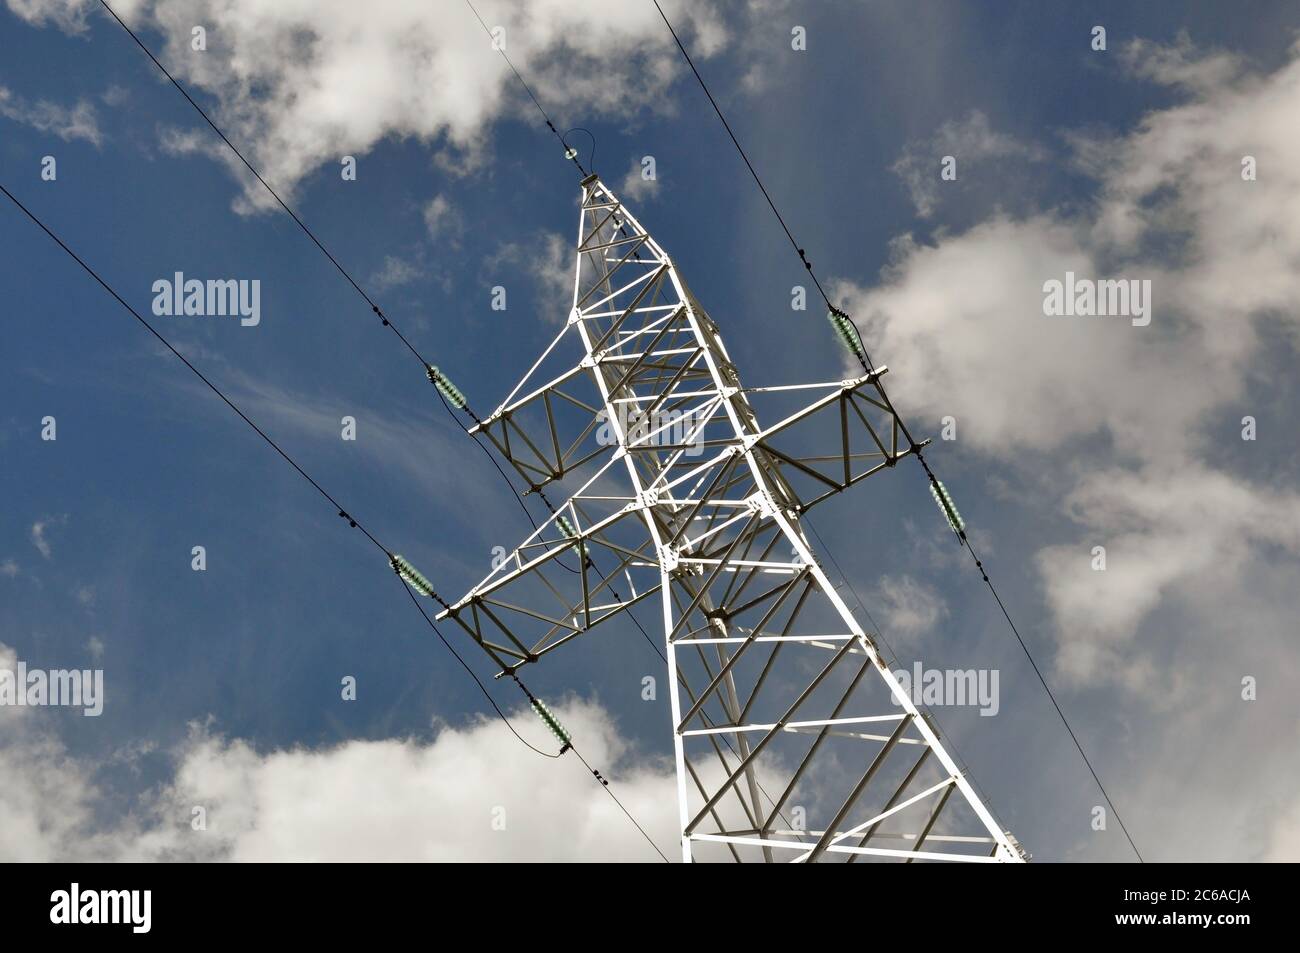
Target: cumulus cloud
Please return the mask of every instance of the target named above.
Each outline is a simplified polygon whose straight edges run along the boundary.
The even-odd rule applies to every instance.
[[[186,744],[172,785],[165,797],[172,816],[187,817],[193,804],[207,807],[207,836],[156,834],[155,844],[171,850],[193,850],[184,843],[202,839],[204,855],[231,860],[437,860],[441,861],[657,859],[635,829],[576,759],[546,760],[522,748],[500,721],[481,720],[461,728],[442,727],[430,743],[411,740],[355,741],[324,750],[301,749],[260,754],[243,741],[224,739],[197,728]],[[675,799],[670,765],[619,763],[628,753],[603,709],[571,701],[556,712],[581,741],[587,759],[606,766],[621,799],[666,850],[675,840]],[[521,726],[532,726],[527,711],[515,711],[511,717]],[[533,731],[538,746],[554,748]]]
[[[1084,678],[1106,671],[1119,671],[1141,620],[1180,586],[1205,586],[1217,579],[1242,577],[1264,550],[1300,558],[1300,495],[1271,493],[1201,464],[1188,463],[1168,468],[1153,463],[1139,470],[1107,469],[1084,475],[1065,500],[1073,518],[1106,544],[1107,570],[1092,570],[1089,547],[1074,544],[1050,546],[1038,553],[1050,604],[1060,629],[1074,636],[1063,644],[1060,665],[1067,673]]]
[[[417,861],[655,861],[658,857],[577,758],[545,759],[523,748],[500,720],[481,718],[460,726],[438,726],[430,740],[351,741],[328,748],[258,751],[246,741],[222,737],[211,725],[193,724],[188,736],[171,754],[172,771],[164,785],[143,795],[128,815],[108,820],[94,810],[101,793],[96,761],[71,755],[44,722],[44,710],[0,708],[0,771],[7,780],[0,788],[0,860]],[[675,856],[677,815],[672,763],[636,757],[601,706],[573,699],[553,706],[593,765],[599,765],[622,801],[669,857]],[[510,713],[519,731],[545,751],[556,747],[526,708]],[[14,652],[0,645],[0,667],[14,667]],[[207,830],[193,828],[196,807],[202,807]],[[140,752],[126,751],[114,763],[134,758]]]
[[[87,765],[70,756],[60,741],[39,723],[44,710],[0,704],[0,775],[6,779],[0,790],[0,815],[6,819],[0,827],[0,860],[45,862],[59,858],[62,845],[79,844],[78,851],[98,855],[101,845],[83,839],[92,817],[96,789],[90,778]],[[15,650],[0,642],[0,670],[15,671],[18,661]]]
[[[65,141],[84,140],[96,146],[102,145],[103,137],[94,105],[85,100],[80,100],[70,108],[47,100],[29,101],[0,85],[0,117],[33,127],[39,131],[54,134]]]
[[[387,136],[412,137],[463,155],[478,155],[491,124],[504,117],[527,117],[533,108],[472,12],[461,4],[402,2],[359,4],[344,0],[266,4],[260,0],[136,0],[115,5],[131,27],[162,33],[160,58],[181,80],[216,99],[216,120],[276,188],[288,194],[316,166],[345,154],[362,155]],[[501,27],[508,54],[559,122],[567,113],[627,117],[645,109],[665,108],[662,93],[681,71],[680,56],[652,4],[625,4],[614,17],[603,0],[481,0],[479,11],[490,28]],[[722,17],[713,3],[691,3],[669,9],[679,29],[689,34],[700,57],[718,52],[726,38]],[[79,0],[9,0],[9,8],[32,23],[83,24],[88,6]],[[236,208],[244,212],[274,207],[270,197],[241,177],[246,190]],[[201,56],[191,52],[191,31],[196,23],[205,26],[209,45]]]
[[[1048,492],[1083,533],[1082,538],[1047,545],[1037,558],[1063,650],[1057,665],[1079,680],[1121,676],[1119,665],[1149,612],[1210,574],[1237,579],[1266,559],[1300,556],[1300,495],[1224,471],[1208,434],[1234,422],[1224,411],[1244,394],[1265,324],[1279,325],[1295,337],[1300,321],[1300,168],[1289,159],[1300,147],[1300,130],[1291,119],[1300,107],[1300,46],[1286,65],[1270,75],[1246,74],[1222,54],[1198,59],[1185,42],[1170,49],[1138,43],[1124,57],[1141,77],[1178,86],[1187,101],[1149,114],[1128,134],[1109,138],[1070,135],[1072,155],[1097,178],[1095,202],[1078,212],[1049,208],[1019,217],[1000,213],[968,229],[922,241],[906,235],[896,241],[890,264],[875,287],[841,282],[833,292],[859,322],[875,353],[907,370],[890,387],[901,406],[918,418],[958,417],[963,445],[1012,467],[1017,452],[1049,460],[1058,478]],[[1150,327],[1134,328],[1126,317],[1045,317],[1043,284],[1066,274],[1151,279],[1155,311]],[[1109,544],[1111,561],[1107,572],[1092,572],[1088,554],[1095,543]],[[1259,181],[1243,180],[1241,160],[1248,153],[1259,162]],[[1086,442],[1086,457],[1070,452]]]

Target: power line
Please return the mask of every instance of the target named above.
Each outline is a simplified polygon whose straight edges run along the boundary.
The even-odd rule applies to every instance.
[[[887,650],[891,665],[897,665],[899,661],[898,653],[889,641],[883,629],[875,619],[869,608],[812,521],[810,516],[805,515],[801,520],[809,528],[825,553],[869,623],[874,633]],[[932,708],[916,704],[932,720],[937,733],[946,738],[947,745],[952,751],[964,775],[976,789],[986,805],[992,803],[971,770],[966,760],[962,755],[953,736],[944,730],[939,718]]]
[[[191,96],[142,41],[118,15],[105,0],[99,0],[104,8],[176,88],[276,201],[369,305],[385,326],[390,328],[417,359],[427,366],[428,362],[331,253],[306,224],[282,198]]]
[[[156,339],[160,342],[270,446],[324,498],[334,506],[339,516],[347,520],[350,526],[356,528],[393,563],[394,554],[355,517],[342,507],[336,499],[228,396],[190,361],[82,258],[1,183],[0,191],[142,325]],[[469,675],[495,712],[519,741],[533,751],[545,757],[555,757],[537,749],[521,736],[478,677],[442,633],[415,598],[409,587],[404,584],[404,588],[433,632]],[[658,853],[662,854],[640,825],[624,808],[629,817]],[[597,773],[595,779],[617,800],[604,778]],[[430,590],[431,596],[445,608],[450,607],[437,593]],[[520,679],[515,681],[532,697]]]
[[[1144,863],[1144,859],[1090,761],[1050,687],[987,573],[966,534],[962,530],[961,537],[962,541],[971,554],[998,606],[1020,645],[1025,655],[1061,719],[1093,778],[1140,862]]]
[[[634,613],[630,605],[625,611],[628,617],[639,631],[648,646],[666,666],[667,658],[647,630]],[[718,738],[738,761],[742,758],[725,734],[718,734]],[[604,584],[609,590],[611,595],[621,603],[623,597],[615,586],[607,579]],[[774,808],[779,806],[759,781],[755,780],[756,786]],[[538,493],[553,515],[558,515],[558,511],[539,488]],[[585,560],[595,571],[603,576],[603,572],[595,562],[594,558],[587,554]],[[700,715],[707,727],[714,727],[714,723],[706,711],[701,710]],[[782,809],[777,812],[790,828],[794,826]],[[690,691],[684,677],[679,673],[678,677],[681,684]],[[803,840],[803,835],[796,832],[799,840]],[[719,751],[720,759],[724,761]]]
[[[793,235],[688,52],[657,0],[652,0],[662,19],[734,145],[830,311],[846,318],[846,314],[832,303],[816,276],[812,264]],[[1113,802],[1107,793],[1052,690],[1019,632],[987,572],[963,530],[958,529],[962,545],[967,549],[1058,714],[1139,861],[1145,862]],[[881,382],[877,379],[876,383],[882,397],[899,424],[932,487],[938,492],[940,484],[924,456],[921,447],[912,437],[887,395]],[[860,352],[854,351],[865,371],[875,373],[869,354],[863,344]]]
[[[410,587],[403,582],[402,587],[416,608],[442,643],[477,685],[493,709],[514,735],[519,742],[539,755],[551,759],[558,759],[561,755],[548,753],[537,748],[522,737],[489,693],[477,675],[445,637],[441,634],[436,625],[416,598]]]
[[[519,82],[540,113],[546,125],[566,149],[566,157],[570,158],[585,177],[586,171],[576,156],[568,154],[569,146],[564,136],[560,134],[539,100],[505,51],[504,47],[496,47]],[[667,658],[630,607],[625,611],[653,652],[667,665]],[[536,492],[553,516],[558,512],[541,487],[537,487]],[[491,37],[491,31],[470,0],[465,1],[487,34]],[[719,737],[734,757],[740,757],[725,734]],[[759,782],[755,782],[760,790],[775,807],[775,802]],[[569,131],[583,131],[592,139],[592,157],[595,153],[595,140],[593,134],[584,129],[578,130]],[[612,596],[622,602],[622,597],[611,583],[609,587]],[[782,810],[779,814],[788,825],[793,826]],[[707,713],[701,713],[707,725],[712,723]],[[588,555],[587,560],[600,572]],[[621,224],[618,231],[626,234]],[[537,531],[537,525],[533,522],[533,529]],[[561,562],[563,568],[569,569]]]
[[[566,157],[572,160],[585,177],[586,171],[576,157],[576,150],[571,150],[564,136],[558,132],[547,112],[502,47],[496,47],[541,115],[546,125],[566,148]],[[668,659],[629,606],[626,613],[651,649],[666,666]],[[558,512],[541,487],[534,489],[553,516]],[[465,1],[487,34],[491,36],[491,31],[470,0]],[[718,736],[734,757],[741,759],[730,739],[724,734]],[[757,779],[754,783],[773,806],[777,807],[776,802]],[[591,138],[593,158],[595,153],[595,139],[593,134],[585,129],[575,129],[569,131],[583,131]],[[778,808],[778,814],[786,823],[788,827],[795,827],[783,811]],[[608,587],[613,596],[621,602],[622,597],[611,583]],[[701,715],[707,725],[712,726],[712,722],[707,713],[702,711]],[[618,229],[621,234],[627,234],[623,225],[619,224]],[[593,560],[588,556],[587,560],[599,572]],[[556,560],[563,568],[569,569],[562,561]],[[537,525],[533,522],[533,529],[537,531]],[[799,840],[803,840],[802,834],[798,834]],[[639,260],[639,252],[634,255]]]
[[[565,732],[565,748],[572,751],[577,758],[590,772],[593,777],[604,789],[614,802],[638,830],[659,856],[666,863],[671,863],[643,827],[614,793],[607,780],[600,771],[591,767]],[[532,704],[537,707],[539,702],[513,670],[510,675]]]
[[[367,304],[384,326],[389,328],[427,372],[432,366],[386,313],[334,255],[302,218],[280,195],[242,152],[197,102],[188,91],[161,62],[135,32],[122,20],[105,0],[100,0],[101,4],[114,19],[249,171]],[[482,441],[461,422],[439,390],[438,395],[444,409],[457,426],[480,447],[516,498],[525,515],[536,531],[537,527],[520,493]],[[482,421],[467,402],[461,409],[477,424],[481,425]]]
[[[560,134],[545,109],[520,72],[515,66],[503,47],[495,47],[507,64],[541,115],[546,125],[566,149],[566,157],[572,160],[584,177],[588,173],[576,156],[576,150],[571,150],[564,136]],[[630,607],[625,611],[653,652],[667,665],[667,658]],[[552,515],[557,515],[558,512],[541,487],[536,487],[535,491]],[[492,36],[490,29],[470,0],[466,0],[466,3],[488,35]],[[719,737],[735,757],[740,758],[730,740],[724,734]],[[595,139],[593,134],[585,129],[569,130],[586,132],[592,143],[592,157],[595,152]],[[756,782],[759,789],[775,807],[775,802],[762,786],[761,782]],[[609,587],[612,596],[622,602],[622,597],[611,583]],[[787,825],[794,827],[781,811],[780,815]],[[705,722],[711,724],[708,713],[702,713]],[[587,560],[599,571],[592,559],[588,555]],[[570,569],[562,561],[556,560],[563,568]],[[619,228],[620,233],[627,234],[620,223]],[[534,530],[538,529],[536,523],[532,523]]]
[[[348,520],[351,526],[357,528],[378,548],[390,557],[391,552],[310,475],[274,440],[250,418],[216,385],[182,354],[125,300],[91,267],[38,218],[5,187],[0,184],[0,191],[35,224],[43,231],[89,275],[192,372],[288,463],[323,497],[335,507],[340,517]]]
[[[585,179],[587,172],[577,157],[577,152],[569,147],[564,135],[560,133],[533,91],[509,57],[503,44],[498,44],[490,29],[470,0],[466,0],[466,3],[488,36],[493,39],[493,46],[505,61],[543,118],[546,125],[565,148],[567,156],[576,166]],[[594,137],[593,138],[593,153],[594,155]]]
[[[557,760],[563,756],[564,749],[558,754],[551,754],[538,749],[522,737],[488,692],[476,674],[438,629],[435,623],[416,598],[410,586],[402,585],[412,602],[439,639],[474,681],[489,703],[519,742],[543,757]],[[587,769],[660,858],[666,863],[670,862],[647,831],[616,795],[605,777],[590,765],[570,738],[566,745]],[[530,702],[536,703],[536,698],[516,673],[511,672],[512,678]]]
[[[651,845],[662,860],[666,863],[671,863],[668,859],[641,825],[614,793],[607,780],[595,769],[591,766],[576,748],[571,746],[574,754],[604,788],[614,802],[640,832],[646,841]]]
[[[389,327],[410,352],[418,359],[432,378],[433,370],[432,366],[316,235],[299,215],[284,200],[189,93],[187,89],[174,77],[143,42],[138,35],[127,26],[105,0],[99,0],[106,10],[196,111],[291,218],[371,308],[372,312],[381,318],[383,326]],[[509,489],[535,532],[540,531],[521,494],[485,444],[459,420],[441,390],[435,386],[435,391],[444,409],[453,421],[483,452]],[[570,155],[565,137],[560,134],[539,101],[505,52],[504,48],[498,48],[503,57],[545,120],[547,126],[566,147],[566,154],[585,177],[586,171],[576,156],[576,149]],[[421,607],[422,613],[433,630],[477,682],[477,678],[442,635]],[[479,427],[484,423],[470,406],[467,400],[460,407]],[[490,37],[491,31],[470,2],[466,2]],[[553,514],[556,510],[539,486],[536,491]],[[480,683],[480,688],[499,715],[505,717]],[[567,566],[562,560],[556,560],[561,567],[575,573],[580,571]],[[507,720],[507,724],[518,738],[517,733]],[[521,742],[532,748],[527,742],[520,738]],[[641,628],[640,623],[634,618],[634,622]],[[592,133],[582,130],[590,137]],[[447,604],[440,599],[445,609]],[[643,627],[642,632],[648,636]]]
[[[556,129],[547,112],[502,47],[496,47],[541,115],[547,126],[566,148],[566,157],[570,158],[585,176],[586,171],[574,155],[570,154],[567,140]],[[647,644],[663,663],[667,665],[667,659],[663,652],[637,617],[631,607],[627,607],[626,613],[640,633]],[[759,781],[754,780],[758,789],[778,811],[779,815],[789,828],[794,829],[794,825]],[[536,492],[551,513],[556,516],[558,512],[541,487],[537,487]],[[491,36],[491,31],[470,0],[465,1],[487,34]],[[719,734],[719,738],[733,756],[740,760],[740,755],[735,749],[730,739],[724,734]],[[612,595],[621,602],[623,598],[611,583],[608,587]],[[707,712],[701,711],[701,716],[707,726],[712,727],[713,723]],[[583,131],[592,139],[592,158],[595,154],[595,138],[587,129],[569,131]],[[619,224],[618,229],[621,234],[627,234],[623,225]],[[600,572],[589,555],[586,560]],[[799,840],[803,841],[803,836],[796,831]],[[537,531],[537,526],[533,522],[533,529]],[[570,568],[559,562],[563,568]],[[639,252],[636,256],[639,261]]]
[[[113,18],[128,34],[155,65],[177,89],[195,110],[231,150],[241,162],[276,201],[286,213],[288,213],[297,225],[327,258],[339,272],[370,307],[373,313],[380,318],[383,326],[390,328],[402,343],[421,363],[427,370],[432,367],[419,351],[392,321],[387,315],[362,287],[316,235],[305,222],[283,199],[279,194],[266,180],[229,138],[215,123],[207,113],[194,99],[187,90],[166,68],[143,42],[136,33],[127,26],[105,0],[100,0],[101,4]],[[791,244],[803,262],[819,292],[822,296],[829,309],[836,310],[829,299],[813,271],[812,264],[807,259],[803,250],[798,244],[766,189],[753,166],[744,151],[726,119],[717,104],[699,72],[695,67],[679,37],[656,2],[656,6],[686,59],[692,70],[699,81],[701,86],[736,147],[740,153],[746,164],[772,210],[777,217]],[[566,149],[566,158],[570,159],[585,177],[586,170],[576,156],[576,151],[570,148],[564,136],[558,131],[550,117],[533,91],[509,57],[503,46],[497,46],[494,42],[494,47],[502,56],[506,63],[542,116],[546,125]],[[444,408],[448,414],[461,430],[475,442],[487,457],[489,461],[510,489],[534,531],[538,531],[538,527],[524,501],[523,497],[515,487],[513,482],[505,472],[492,454],[479,438],[476,434],[471,433],[469,429],[455,416],[454,412],[439,390],[438,395]],[[662,659],[663,655],[634,614],[629,609],[629,615],[645,637],[647,641],[660,657]],[[492,36],[491,30],[476,9],[470,0],[465,1],[489,37]],[[466,403],[460,408],[466,412],[477,425],[482,425],[482,421]],[[542,489],[538,486],[535,490],[549,509],[554,513],[555,509],[546,496]],[[870,360],[868,356],[864,361],[864,368],[871,372]],[[339,511],[340,516],[351,519],[347,513],[345,513],[340,506]],[[367,536],[371,536],[364,528],[359,526],[354,520],[351,524],[359,527]],[[303,475],[310,481],[320,490],[320,487],[303,472]],[[569,567],[561,563],[562,567],[572,572],[578,572]],[[914,445],[914,450],[920,459],[920,449]],[[929,472],[929,467],[922,458],[921,462],[926,468],[928,474]],[[985,580],[992,589],[992,584],[985,574]],[[253,425],[258,431],[265,439],[265,434]],[[244,416],[232,403],[231,407]],[[290,460],[288,461],[297,468],[297,464]],[[178,352],[176,352],[178,357],[185,360]],[[432,621],[426,617],[426,621],[429,621],[432,627]],[[186,364],[194,370],[187,360]],[[932,482],[934,474],[930,474]],[[377,543],[372,536],[371,541]],[[1058,713],[1060,711],[1059,704],[1057,706]],[[1023,640],[1021,640],[1022,648],[1024,645]],[[1043,686],[1047,688],[1045,680]],[[1041,673],[1039,673],[1040,680],[1042,678]],[[1118,818],[1118,812],[1116,811],[1117,820]],[[1018,632],[1016,637],[1020,638]],[[1069,729],[1068,721],[1066,727]],[[1071,736],[1074,737],[1072,729]],[[995,590],[994,595],[998,596]],[[1004,614],[1007,612],[1004,607]],[[442,638],[440,633],[438,638]],[[1028,655],[1028,649],[1026,648],[1026,652]],[[1035,669],[1037,672],[1037,667],[1035,664]],[[1053,702],[1055,705],[1055,700],[1053,697]],[[728,741],[724,737],[723,741]],[[1102,792],[1105,796],[1104,788]],[[275,449],[279,450],[278,445]],[[1032,657],[1029,661],[1033,662]],[[1061,717],[1064,719],[1063,712]],[[206,384],[206,378],[203,378]],[[1050,687],[1048,690],[1050,696]],[[493,707],[496,707],[493,701]],[[1001,604],[1000,598],[998,603]],[[482,689],[481,683],[479,688]],[[280,451],[282,455],[284,451]],[[437,631],[435,626],[434,631]],[[1078,745],[1077,738],[1076,745]],[[224,395],[221,395],[225,399]],[[1082,754],[1082,748],[1080,750]],[[1095,778],[1095,772],[1093,772]],[[1122,827],[1122,821],[1120,821]]]
[[[432,366],[305,222],[287,203],[184,87],[161,62],[135,32],[122,20],[105,0],[100,0],[101,4],[113,18],[267,191],[382,321],[383,326],[390,328],[400,341],[420,362],[427,372],[432,372]],[[520,492],[482,440],[460,421],[440,390],[434,388],[446,413],[461,430],[478,445],[511,492],[535,532],[539,529]],[[558,131],[539,101],[503,49],[499,48],[501,54],[545,120],[548,127],[567,148],[567,142]],[[466,400],[461,408],[479,427],[483,422]],[[490,37],[491,32],[470,1],[465,1]],[[539,487],[536,491],[553,513],[554,508]],[[574,155],[570,157],[585,176],[586,171]],[[572,572],[577,572],[561,561],[559,565]]]
[[[806,259],[805,251],[797,242],[740,143],[682,42],[661,8],[657,0],[653,0],[659,13],[713,108],[771,209],[781,225],[790,243],[805,266],[818,291],[825,301],[828,307],[832,307],[829,298],[813,272],[813,265]]]

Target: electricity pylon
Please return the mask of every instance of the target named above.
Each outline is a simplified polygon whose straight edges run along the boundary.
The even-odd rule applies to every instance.
[[[744,387],[714,323],[694,298],[671,259],[596,175],[583,180],[573,307],[553,342],[495,412],[475,426],[535,492],[562,481],[577,488],[540,528],[438,618],[452,618],[509,674],[641,603],[660,612],[670,701],[683,859],[807,861],[863,859],[1021,861],[1025,854],[996,821],[824,573],[801,527],[801,517],[818,503],[898,461],[916,448],[877,383],[887,367],[845,381],[772,387]]]

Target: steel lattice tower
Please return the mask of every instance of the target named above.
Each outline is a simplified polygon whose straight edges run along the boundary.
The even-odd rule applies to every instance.
[[[561,479],[580,486],[547,521],[440,618],[453,618],[508,674],[640,603],[659,608],[669,684],[683,858],[782,861],[916,859],[1023,861],[1020,845],[999,826],[942,743],[930,719],[917,709],[819,565],[799,521],[813,506],[906,456],[914,447],[877,382],[888,368],[846,381],[774,387],[744,388],[714,323],[695,300],[669,256],[595,175],[583,179],[573,307],[561,332],[497,410],[476,427],[536,492]]]

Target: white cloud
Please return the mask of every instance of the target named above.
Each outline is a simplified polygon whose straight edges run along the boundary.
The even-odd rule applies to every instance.
[[[376,290],[383,291],[409,284],[420,277],[420,269],[413,263],[397,256],[385,255],[382,267],[370,278],[371,283]]]
[[[52,546],[46,535],[47,529],[52,525],[60,525],[66,522],[66,516],[59,518],[47,518],[35,521],[29,531],[29,538],[40,554],[47,560],[52,559]]]
[[[1136,75],[1164,85],[1177,86],[1199,93],[1212,93],[1223,88],[1239,77],[1245,66],[1240,57],[1226,52],[1208,53],[1197,49],[1186,32],[1181,31],[1173,44],[1166,45],[1140,39],[1131,40],[1121,51],[1121,59],[1128,69]]]
[[[0,776],[6,779],[0,788],[0,860],[44,862],[58,859],[63,851],[75,848],[82,857],[98,856],[101,849],[99,842],[85,833],[91,821],[96,793],[87,764],[71,757],[63,745],[40,722],[45,710],[4,705],[0,708]],[[18,660],[15,650],[0,642],[0,669],[15,672]]]
[[[460,480],[455,469],[442,466],[441,462],[463,452],[463,439],[431,431],[425,421],[406,414],[386,413],[375,407],[357,406],[333,410],[322,409],[319,397],[286,389],[234,370],[228,377],[228,389],[239,404],[255,419],[279,433],[289,429],[331,445],[338,441],[341,414],[348,413],[363,423],[358,430],[357,448],[370,455],[377,465],[405,475],[434,501],[458,498],[474,491],[473,484]],[[185,387],[194,395],[207,401],[202,386],[185,383]]]
[[[0,117],[30,126],[42,132],[51,133],[66,141],[82,139],[96,146],[102,145],[103,139],[94,105],[87,101],[79,100],[73,107],[65,107],[44,99],[30,102],[19,96],[6,87],[0,85]]]
[[[15,560],[11,558],[0,564],[0,576],[5,576],[11,578],[15,577],[20,573],[20,568]]]
[[[550,233],[545,236],[537,253],[531,260],[530,271],[546,303],[555,302],[554,312],[549,306],[546,313],[554,313],[562,320],[566,317],[572,305],[576,254],[572,241],[558,234]]]
[[[217,856],[238,861],[280,860],[547,861],[657,859],[655,854],[582,765],[571,755],[552,761],[525,750],[498,720],[483,720],[461,728],[443,727],[430,744],[412,740],[354,741],[329,749],[280,751],[260,755],[247,744],[197,732],[189,742],[167,798],[179,814],[194,803],[208,807],[207,845]],[[555,708],[593,765],[601,765],[621,800],[668,854],[676,838],[675,787],[668,764],[619,764],[627,752],[603,709],[572,701]],[[525,708],[510,717],[544,751],[555,747]],[[494,830],[493,820],[504,817],[505,830]]]
[[[651,199],[657,195],[659,188],[658,178],[646,179],[643,174],[643,167],[640,158],[634,158],[628,171],[617,188],[616,193],[621,200],[628,201],[645,201]]]
[[[0,860],[463,861],[655,861],[657,855],[573,754],[552,761],[526,750],[499,720],[484,717],[458,727],[439,726],[431,740],[350,741],[330,748],[257,751],[248,742],[221,737],[208,726],[193,725],[187,739],[173,752],[174,770],[166,784],[143,795],[130,813],[111,821],[96,815],[98,759],[73,757],[30,709],[0,708],[0,772],[8,781],[0,789]],[[676,856],[676,793],[671,762],[636,757],[600,706],[572,699],[552,706],[594,767],[598,765],[623,803],[670,858]],[[555,743],[525,706],[509,715],[519,731],[542,750],[555,750]],[[207,831],[194,831],[190,825],[195,805],[206,809]],[[0,644],[0,667],[14,667],[14,653]],[[129,750],[110,762],[131,761]],[[492,823],[503,816],[504,831]]]
[[[1057,475],[1045,494],[1079,525],[1082,538],[1049,543],[1037,557],[1062,650],[1057,665],[1073,678],[1131,680],[1122,660],[1131,657],[1139,627],[1157,607],[1195,590],[1209,575],[1230,585],[1270,560],[1300,557],[1300,495],[1220,470],[1221,450],[1208,433],[1237,427],[1227,408],[1246,392],[1264,324],[1275,323],[1300,338],[1300,167],[1290,159],[1300,150],[1300,46],[1287,64],[1269,76],[1242,74],[1223,55],[1197,60],[1185,44],[1166,51],[1140,43],[1125,57],[1148,77],[1179,85],[1189,101],[1148,114],[1131,133],[1115,138],[1069,137],[1081,166],[1098,177],[1096,202],[1078,212],[1051,208],[1021,217],[999,214],[961,233],[941,233],[928,244],[901,237],[881,282],[872,288],[843,282],[833,292],[857,319],[876,358],[905,370],[890,382],[891,393],[914,421],[957,416],[961,445],[1010,466],[1027,454]],[[1043,316],[1043,283],[1070,270],[1081,276],[1151,279],[1155,310],[1150,327],[1134,329],[1126,318],[1050,318]],[[1108,572],[1092,573],[1088,553],[1098,542],[1109,547]],[[1241,157],[1248,152],[1259,160],[1259,181],[1242,181]]]
[[[423,211],[424,222],[431,238],[456,240],[463,229],[463,217],[444,194],[439,194],[427,203]]]
[[[965,118],[944,123],[928,141],[910,143],[891,168],[907,185],[919,215],[924,218],[932,215],[940,201],[940,189],[945,183],[940,179],[941,161],[946,155],[956,159],[959,180],[971,165],[977,166],[989,159],[1005,160],[1040,161],[1046,157],[1045,151],[1036,145],[1022,142],[1011,136],[994,130],[985,114],[974,109]]]
[[[932,588],[909,576],[887,576],[882,577],[877,586],[876,596],[887,625],[884,635],[888,637],[896,633],[905,636],[913,636],[927,632],[948,613],[947,606],[941,595]]]
[[[99,7],[93,0],[6,0],[9,9],[24,20],[34,25],[53,24],[68,32],[81,34],[86,28],[86,17],[93,7]],[[133,7],[138,0],[125,0],[125,2],[115,2],[111,5],[121,14],[124,8]]]
[[[1085,680],[1103,672],[1120,672],[1133,661],[1133,641],[1143,618],[1180,587],[1206,587],[1218,580],[1242,578],[1266,549],[1272,559],[1300,557],[1300,497],[1293,493],[1273,493],[1199,464],[1182,461],[1172,467],[1153,463],[1137,471],[1116,468],[1088,473],[1065,500],[1074,519],[1106,546],[1107,565],[1104,572],[1091,569],[1091,546],[1074,543],[1046,547],[1037,557],[1047,586],[1048,601],[1060,631],[1072,636],[1063,642],[1059,665],[1066,674]]]
[[[103,846],[97,838],[86,836],[86,828],[91,822],[96,791],[88,776],[87,766],[69,757],[63,746],[47,736],[33,735],[24,721],[30,716],[16,714],[26,709],[0,708],[0,769],[7,782],[0,787],[0,810],[6,821],[0,828],[0,860],[44,862],[70,857],[73,852],[82,859],[101,859]]]
[[[159,57],[182,81],[217,98],[216,120],[281,194],[287,196],[311,169],[346,154],[361,156],[387,136],[412,137],[468,155],[478,155],[491,123],[506,116],[538,121],[510,71],[467,6],[417,0],[362,5],[346,0],[289,0],[269,5],[261,0],[192,0],[170,3],[143,1],[116,5],[132,28],[154,28],[164,34]],[[489,26],[504,26],[507,53],[558,123],[568,114],[625,118],[639,111],[668,108],[664,90],[682,70],[678,51],[652,4],[624,4],[614,17],[603,0],[482,0],[477,7]],[[677,28],[688,36],[697,55],[705,58],[720,49],[725,39],[723,20],[712,2],[670,6]],[[85,18],[85,4],[9,0],[10,8],[33,23],[75,23]],[[245,189],[240,211],[273,208],[271,197],[242,178]],[[205,24],[209,40],[206,52],[195,56],[189,47],[194,24]]]
[[[1300,860],[1300,799],[1296,799],[1273,823],[1268,849],[1262,860],[1268,863],[1294,863]]]
[[[541,317],[562,324],[567,318],[573,302],[576,251],[572,240],[554,232],[540,231],[527,241],[507,242],[501,246],[488,262],[489,270],[503,265],[522,266],[533,281],[541,304]]]
[[[116,84],[112,84],[100,95],[104,103],[112,107],[120,106],[126,103],[130,98],[130,91],[126,88]]]
[[[359,421],[355,448],[381,470],[405,482],[413,499],[425,500],[453,524],[458,523],[490,546],[523,532],[518,511],[500,506],[503,487],[484,455],[476,451],[467,456],[463,437],[441,427],[429,428],[430,415],[442,416],[443,411],[431,394],[424,401],[398,411],[350,402],[329,409],[316,394],[286,389],[233,368],[223,377],[226,391],[257,423],[282,441],[290,431],[320,447],[337,447],[342,415],[352,415]],[[422,553],[422,568],[436,578],[459,578],[466,572],[463,554],[453,548],[433,546]],[[226,419],[200,382],[185,380],[177,386],[195,400],[195,408],[221,422]],[[413,559],[417,554],[406,547],[422,545],[410,539],[400,547]],[[461,461],[455,468],[444,465],[449,458]],[[458,377],[468,370],[446,367]],[[448,509],[447,500],[457,500],[462,505]]]

